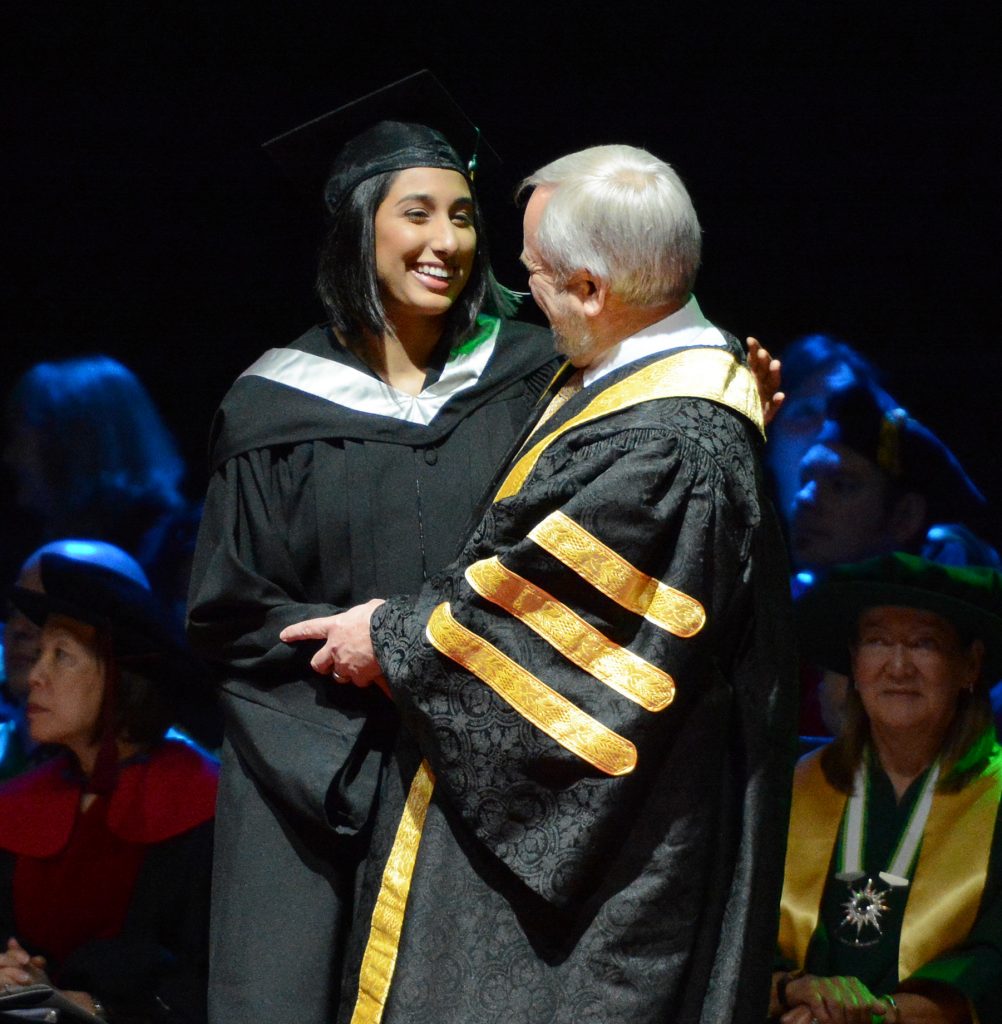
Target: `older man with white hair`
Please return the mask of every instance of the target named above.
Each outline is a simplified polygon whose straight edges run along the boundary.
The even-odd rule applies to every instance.
[[[691,293],[700,255],[700,227],[685,188],[671,167],[641,149],[605,145],[557,160],[527,179],[523,255],[533,296],[547,315],[567,363],[522,442],[496,480],[479,523],[456,561],[414,597],[396,597],[286,629],[283,640],[325,639],[313,666],[341,681],[381,684],[397,706],[404,727],[385,776],[339,1021],[393,1024],[755,1022],[765,1019],[781,877],[792,745],[793,671],[782,543],[763,492],[758,457],[763,411],[736,342],[705,319]]]

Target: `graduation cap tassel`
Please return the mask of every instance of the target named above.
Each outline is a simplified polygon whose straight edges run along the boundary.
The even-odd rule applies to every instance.
[[[480,145],[481,133],[479,127],[474,126],[475,136],[473,151],[467,164],[468,176],[471,183],[475,181],[477,166],[479,143]]]

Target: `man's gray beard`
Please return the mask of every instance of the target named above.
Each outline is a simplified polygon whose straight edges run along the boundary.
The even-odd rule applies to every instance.
[[[591,333],[587,326],[582,325],[570,335],[561,332],[551,327],[555,349],[558,354],[572,360],[593,353],[594,347],[594,341]]]

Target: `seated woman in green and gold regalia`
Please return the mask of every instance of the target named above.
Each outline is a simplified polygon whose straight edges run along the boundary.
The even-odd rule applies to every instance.
[[[1002,870],[998,811],[1002,787],[1002,752],[995,741],[986,680],[1002,676],[1002,576],[990,569],[949,567],[898,553],[837,569],[799,602],[800,624],[805,653],[827,667],[852,676],[844,729],[830,746],[803,759],[795,777],[780,926],[781,967],[773,976],[770,1013],[786,1024],[872,1024],[1002,1022]]]

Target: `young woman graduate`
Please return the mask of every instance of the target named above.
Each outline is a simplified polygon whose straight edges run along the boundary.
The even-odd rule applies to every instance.
[[[335,1016],[342,938],[350,917],[355,868],[367,849],[366,827],[383,757],[396,724],[392,708],[377,690],[333,686],[311,672],[308,655],[278,641],[282,627],[386,594],[411,591],[452,558],[475,502],[520,431],[551,374],[553,354],[548,332],[505,319],[513,304],[492,276],[471,171],[443,135],[411,118],[477,134],[426,72],[269,144],[285,163],[323,163],[347,137],[323,190],[330,225],[321,256],[317,287],[330,320],[284,348],[270,350],[241,376],[223,402],[211,437],[213,471],[195,560],[188,629],[195,648],[221,666],[227,726],[217,828],[210,1011],[215,1024],[255,1020],[323,1024]],[[391,112],[402,119],[369,125]]]

